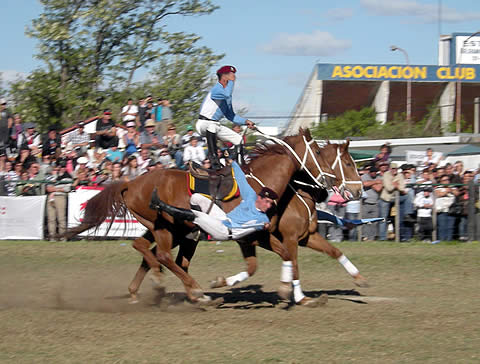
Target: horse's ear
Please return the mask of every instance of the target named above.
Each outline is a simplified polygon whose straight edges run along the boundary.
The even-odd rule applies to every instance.
[[[304,131],[303,129],[304,133],[304,134],[307,140],[313,139],[312,138],[311,133],[309,129],[310,128],[306,128]]]
[[[299,135],[303,135],[304,134],[304,130],[301,126],[299,129]]]
[[[350,138],[347,138],[346,141],[345,146],[345,150],[348,150],[350,142]]]
[[[326,139],[326,144],[331,144],[329,139]]]

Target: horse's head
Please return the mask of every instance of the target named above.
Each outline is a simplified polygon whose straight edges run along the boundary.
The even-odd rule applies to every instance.
[[[300,128],[298,135],[286,137],[283,141],[288,144],[290,151],[298,163],[299,167],[298,171],[305,171],[316,184],[324,188],[329,189],[333,188],[337,179],[331,166],[331,164],[328,164],[325,158],[323,150],[314,140],[311,135],[309,129]]]
[[[323,148],[323,155],[327,163],[331,168],[336,177],[336,182],[333,189],[338,191],[346,200],[353,199],[358,199],[361,197],[363,189],[362,182],[353,159],[348,151],[350,141],[348,139],[347,142],[343,144],[339,144],[327,142],[327,143]]]

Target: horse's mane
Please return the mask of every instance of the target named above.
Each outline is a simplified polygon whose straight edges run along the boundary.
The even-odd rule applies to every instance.
[[[253,150],[249,154],[250,159],[249,164],[257,159],[262,156],[273,155],[289,155],[289,153],[285,147],[279,144],[270,142],[269,140],[264,140],[264,141],[257,143]],[[288,143],[287,140],[292,137],[287,137],[282,139]]]

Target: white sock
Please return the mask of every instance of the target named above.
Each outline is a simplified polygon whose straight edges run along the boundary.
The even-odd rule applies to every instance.
[[[229,286],[233,286],[249,278],[249,276],[248,272],[241,272],[237,274],[226,278],[226,284]]]
[[[300,302],[305,296],[302,291],[301,287],[300,282],[299,280],[294,280],[292,281],[293,285],[293,289],[294,299],[296,303]]]
[[[292,282],[293,278],[293,266],[291,261],[284,261],[282,264],[281,278],[281,282],[289,283]]]
[[[359,273],[358,269],[354,266],[346,256],[342,254],[337,260],[341,263],[350,275],[354,277],[359,274]]]

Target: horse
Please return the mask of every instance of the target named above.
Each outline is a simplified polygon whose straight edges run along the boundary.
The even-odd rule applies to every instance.
[[[295,189],[292,185],[293,181],[289,183],[289,187],[277,204],[278,221],[272,235],[279,240],[287,247],[293,262],[294,294],[297,303],[301,305],[312,306],[317,303],[306,296],[299,298],[302,294],[299,279],[299,273],[297,259],[297,248],[299,243],[315,250],[323,252],[340,261],[345,266],[349,261],[340,250],[334,247],[319,234],[315,233],[317,221],[315,210],[315,202],[320,201],[324,198],[317,195],[326,190],[312,184],[304,175],[301,179],[309,183],[302,182],[301,186],[310,192]],[[362,184],[354,163],[348,151],[349,142],[345,144],[328,144],[323,147],[324,151],[325,161],[340,178],[337,179],[335,187],[343,193],[352,196],[359,197],[362,190]],[[247,265],[246,274],[235,275],[243,278],[251,276],[256,272],[257,264],[255,253],[255,246],[251,242],[259,237],[257,236],[238,242]],[[131,296],[131,303],[138,302],[138,290],[149,268],[145,261],[143,261],[128,288]],[[223,277],[217,277],[211,287],[218,288],[226,285],[227,280]],[[250,184],[259,188],[265,184],[258,177],[250,175]],[[351,273],[358,285],[367,283],[358,271]],[[269,239],[260,239],[259,245],[264,248],[272,250],[268,243]],[[148,237],[143,237],[139,240],[148,240]]]
[[[65,237],[70,238],[84,231],[98,226],[108,217],[124,215],[127,210],[148,229],[157,246],[155,255],[151,252],[149,239],[142,238],[134,240],[133,247],[141,253],[153,274],[153,279],[158,282],[161,280],[161,266],[166,267],[182,281],[188,299],[193,302],[209,301],[209,297],[205,296],[201,287],[188,272],[189,261],[194,252],[194,240],[187,237],[193,231],[193,225],[189,222],[177,221],[165,212],[159,213],[149,207],[152,192],[156,187],[158,198],[171,205],[184,208],[190,208],[187,186],[187,172],[181,170],[163,169],[150,172],[128,182],[118,182],[110,184],[101,192],[88,201],[81,224],[67,231]],[[330,187],[334,176],[331,169],[321,167],[326,149],[319,147],[312,138],[309,130],[300,129],[297,135],[283,138],[282,144],[264,144],[263,148],[257,149],[258,156],[252,159],[248,165],[250,172],[275,191],[281,197],[287,188],[287,184],[296,171],[303,170],[311,177],[314,182],[326,188]],[[271,248],[285,261],[290,261],[290,255],[280,241],[271,234],[267,234]],[[224,203],[224,211],[231,211],[241,200],[237,198]],[[175,262],[170,251],[174,245],[174,239],[179,241],[180,249]],[[285,284],[280,284],[279,295],[284,295]],[[260,188],[257,186],[253,188],[258,192]]]

